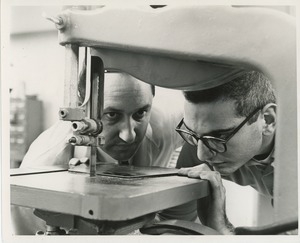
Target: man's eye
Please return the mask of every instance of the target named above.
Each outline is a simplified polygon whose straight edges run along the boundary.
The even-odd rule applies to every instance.
[[[145,110],[140,110],[134,114],[133,117],[134,119],[139,120],[140,120],[146,115],[147,111]]]
[[[227,138],[229,134],[227,133],[225,134],[217,134],[213,135],[213,137],[221,139],[226,139]]]
[[[117,119],[119,114],[115,112],[108,112],[104,114],[106,118],[111,120],[116,119]]]
[[[226,139],[227,138],[227,134],[221,134],[223,135],[219,135],[218,138],[222,139]]]

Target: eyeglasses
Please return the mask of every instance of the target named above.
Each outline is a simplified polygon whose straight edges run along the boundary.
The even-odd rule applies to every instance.
[[[201,136],[197,135],[194,131],[190,130],[185,124],[183,118],[180,122],[175,129],[184,140],[189,144],[194,146],[198,146],[198,141],[200,140],[205,144],[207,148],[214,152],[221,153],[227,152],[227,148],[226,143],[243,127],[245,123],[249,121],[261,108],[258,108],[255,110],[238,126],[224,139],[219,138],[211,136]],[[184,125],[187,130],[185,130],[181,129],[182,125]]]

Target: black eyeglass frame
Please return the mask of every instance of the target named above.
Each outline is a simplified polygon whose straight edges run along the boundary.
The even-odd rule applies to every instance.
[[[227,151],[227,147],[226,144],[252,117],[262,108],[257,108],[244,119],[225,139],[218,138],[210,136],[200,136],[196,133],[187,127],[185,123],[184,122],[184,118],[181,120],[175,129],[179,134],[188,144],[192,145],[190,142],[186,140],[186,139],[182,133],[183,133],[187,134],[191,136],[198,142],[200,139],[206,146],[206,147],[212,151],[219,153],[223,153]],[[208,140],[213,140],[223,145],[224,150],[218,150],[213,148],[209,145]],[[183,123],[188,130],[179,129],[182,125]],[[196,144],[192,144],[195,146],[197,146]]]

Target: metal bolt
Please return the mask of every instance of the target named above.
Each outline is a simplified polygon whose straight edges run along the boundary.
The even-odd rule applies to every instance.
[[[56,17],[51,17],[46,14],[47,13],[42,13],[42,16],[48,20],[49,20],[55,24],[57,29],[61,29],[65,27],[64,19],[60,16]]]
[[[79,159],[77,158],[72,158],[71,160],[70,158],[69,165],[70,166],[76,166],[80,164],[81,163]]]

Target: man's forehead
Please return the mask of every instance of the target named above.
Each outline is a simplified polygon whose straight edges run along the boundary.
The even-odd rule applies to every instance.
[[[220,129],[225,129],[230,128],[234,126],[239,123],[241,118],[236,116],[235,111],[235,105],[233,101],[226,101],[222,102],[206,102],[198,104],[191,103],[189,102],[185,102],[184,120],[187,126],[193,130],[200,132],[200,131],[209,132]]]
[[[204,113],[208,116],[212,116],[217,115],[224,116],[224,114],[228,114],[233,117],[237,116],[236,115],[236,106],[235,101],[232,100],[207,102],[195,103],[188,101],[185,100],[184,106],[185,108],[185,115],[192,116],[199,116],[201,117]]]
[[[120,94],[128,92],[129,93],[143,93],[148,94],[146,93],[151,92],[151,87],[150,85],[139,80],[125,73],[106,73],[105,76],[104,88],[104,92],[106,96],[115,95],[116,93],[120,93]]]
[[[132,110],[136,110],[147,105],[151,105],[153,96],[151,90],[151,86],[127,74],[121,73],[109,73],[104,77],[106,77],[104,85],[104,109],[110,108],[111,109],[126,111]]]

